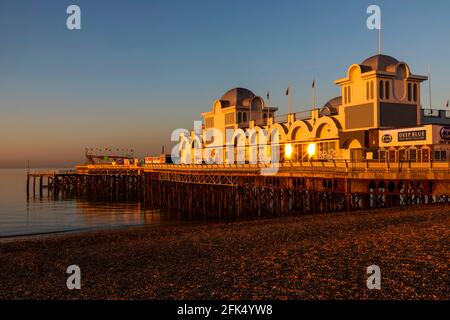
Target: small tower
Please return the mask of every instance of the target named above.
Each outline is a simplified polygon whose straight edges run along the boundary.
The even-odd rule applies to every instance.
[[[202,113],[203,120],[205,129],[214,128],[223,132],[225,137],[225,129],[249,128],[249,121],[255,121],[263,123],[265,119],[272,117],[278,109],[273,107],[266,106],[264,99],[256,95],[250,90],[243,88],[233,88],[225,93],[222,97],[213,103],[213,107],[211,111]]]
[[[342,103],[340,113],[343,117],[343,127],[345,131],[363,130],[404,126],[415,126],[420,125],[420,83],[428,79],[426,76],[412,74],[407,64],[390,56],[378,54],[365,60],[360,64],[354,64],[349,67],[347,77],[334,81],[337,85],[341,86],[342,94]]]

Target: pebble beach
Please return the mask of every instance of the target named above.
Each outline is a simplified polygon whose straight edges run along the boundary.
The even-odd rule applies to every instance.
[[[3,239],[0,243],[0,299],[441,299],[450,299],[450,205],[431,205],[408,208],[398,208],[342,213],[311,215],[238,222],[137,227],[16,239]],[[66,286],[66,267],[76,264],[81,268],[81,290],[69,290]],[[367,285],[367,266],[378,265],[381,271],[381,290],[368,290]]]

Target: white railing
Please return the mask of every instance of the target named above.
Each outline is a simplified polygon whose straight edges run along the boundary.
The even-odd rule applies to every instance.
[[[435,109],[423,109],[423,113],[425,117],[439,117],[440,115],[440,111]]]
[[[295,113],[295,120],[307,120],[312,118],[312,111],[308,110],[310,111],[304,111]]]
[[[254,170],[262,168],[267,168],[274,167],[278,168],[282,171],[306,171],[351,172],[408,172],[415,171],[419,172],[430,171],[439,171],[450,172],[450,162],[405,162],[395,163],[368,161],[360,162],[356,162],[336,160],[337,161],[329,161],[288,162],[282,162],[274,164],[187,164],[146,164],[144,168],[149,169],[189,170],[248,170]]]

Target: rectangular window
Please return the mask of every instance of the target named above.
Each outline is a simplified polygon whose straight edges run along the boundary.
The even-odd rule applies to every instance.
[[[434,151],[434,160],[440,161],[444,161],[447,160],[447,152],[442,150],[438,150]]]
[[[396,156],[395,158],[396,152],[395,150],[390,150],[389,153],[389,162],[395,162]]]
[[[423,149],[421,153],[422,153],[422,162],[428,162],[429,160],[429,150],[427,149]]]
[[[415,162],[417,159],[417,151],[413,149],[414,150],[409,150],[409,159],[410,161]]]
[[[235,123],[235,120],[234,113],[232,112],[230,113],[225,114],[225,125],[230,125]]]
[[[337,147],[337,143],[338,142],[334,141],[330,143],[330,152],[333,158],[336,158],[337,156],[337,152],[338,154],[337,149],[338,149]]]
[[[440,160],[440,151],[434,151],[434,160]]]
[[[214,126],[214,118],[212,117],[207,117],[209,118],[205,118],[205,127],[208,128],[213,128]]]
[[[406,151],[404,150],[400,150],[398,151],[399,153],[399,161],[406,161]]]

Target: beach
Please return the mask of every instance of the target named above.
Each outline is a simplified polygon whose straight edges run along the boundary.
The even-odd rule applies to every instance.
[[[449,276],[450,248],[450,205],[429,205],[355,212],[324,214],[225,223],[153,225],[16,239],[0,242],[0,299],[448,299],[450,295]],[[81,290],[69,290],[66,286],[67,275],[66,268],[70,265],[78,265],[81,271]],[[381,271],[381,290],[368,290],[366,283],[368,277],[367,266],[378,265]]]

